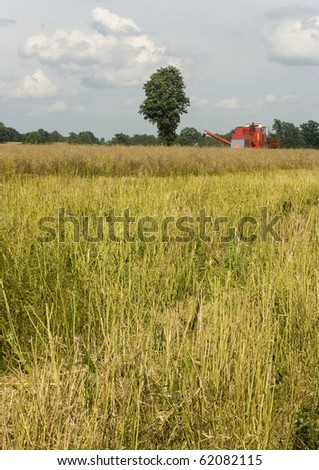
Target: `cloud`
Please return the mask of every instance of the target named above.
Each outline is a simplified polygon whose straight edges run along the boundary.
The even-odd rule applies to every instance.
[[[124,105],[128,107],[137,107],[139,103],[139,100],[136,98],[130,98],[126,100],[125,99]]]
[[[276,95],[270,94],[268,95],[266,95],[265,98],[264,98],[267,103],[276,103],[278,101],[278,97]]]
[[[9,75],[1,74],[0,77],[0,83],[5,84],[11,84],[17,80],[17,77],[11,74]]]
[[[192,96],[190,100],[191,101],[191,105],[196,107],[199,108],[205,108],[207,105],[208,107],[209,101],[206,99],[195,96]]]
[[[254,102],[246,102],[235,97],[221,100],[216,103],[216,107],[223,109],[230,110],[240,109],[246,112],[255,113],[259,111],[266,106],[278,104],[293,104],[297,102],[296,96],[292,95],[286,95],[280,96],[273,94],[268,94],[261,98],[257,98]]]
[[[272,21],[276,21],[283,20],[288,18],[299,19],[306,19],[310,17],[315,16],[319,13],[319,9],[315,7],[312,7],[296,4],[289,6],[285,6],[269,10],[265,14],[266,18]]]
[[[134,36],[128,37],[127,42],[135,52],[135,62],[140,64],[147,63],[154,63],[158,62],[165,57],[165,48],[157,46],[155,44],[147,35],[143,34],[144,35]]]
[[[75,105],[73,109],[78,113],[84,113],[86,110],[85,106],[84,106],[80,104],[76,105]]]
[[[52,104],[53,105],[48,106],[47,110],[50,112],[58,112],[65,111],[67,108],[66,102],[59,100]]]
[[[227,109],[237,109],[241,107],[241,104],[239,99],[235,97],[231,97],[233,98],[224,99],[217,102],[216,105],[218,108]]]
[[[110,30],[114,32],[121,32],[134,31],[138,32],[141,30],[131,18],[121,17],[118,15],[109,11],[110,10],[99,7],[92,10],[93,27],[97,29],[98,31],[103,32]]]
[[[14,20],[9,19],[5,18],[0,18],[0,27],[3,27],[11,25],[16,24],[16,21]]]
[[[319,12],[311,17],[308,9],[297,8],[295,11],[288,9],[279,9],[277,19],[274,11],[270,17],[270,22],[264,32],[264,36],[268,45],[270,59],[288,65],[319,65]]]
[[[69,35],[65,30],[56,30],[51,38],[44,35],[33,36],[28,39],[23,47],[20,51],[20,54],[25,57],[37,57],[40,62],[46,64],[64,66],[75,70],[82,66],[89,66],[93,64],[100,63],[104,64],[112,61],[114,57],[114,51],[117,45],[117,39],[112,36],[105,37],[99,34],[88,35],[76,30],[72,31]]]
[[[288,94],[280,96],[273,94],[268,94],[263,97],[255,99],[255,102],[247,103],[243,103],[241,107],[244,110],[251,113],[255,113],[259,112],[264,108],[268,106],[272,106],[272,107],[276,106],[283,104],[288,105],[288,104],[292,105],[298,102],[297,97],[293,95]]]
[[[296,102],[296,97],[293,95],[285,95],[278,97],[277,95],[269,94],[267,95],[265,95],[264,100],[266,103],[274,104],[272,103],[292,103]],[[263,104],[263,100],[261,100],[261,104]]]
[[[102,8],[97,8],[92,11],[92,16],[94,20],[93,27],[98,31],[90,33],[84,33],[78,30],[67,32],[61,29],[56,30],[52,36],[40,35],[29,37],[24,45],[20,50],[20,54],[26,58],[37,58],[40,63],[56,68],[64,73],[79,75],[82,86],[97,88],[109,86],[135,86],[141,84],[158,66],[173,65],[179,65],[181,61],[168,53],[164,47],[158,45],[146,34],[142,33],[133,20],[121,17]],[[107,29],[111,30],[113,34],[106,34]]]
[[[40,68],[32,75],[25,76],[22,85],[13,92],[13,95],[17,97],[28,98],[42,98],[54,96],[58,90],[57,88],[44,73]]]
[[[92,73],[88,75],[83,75],[81,78],[81,85],[84,87],[101,89],[107,86],[119,86],[123,87],[138,86],[141,81],[141,67],[135,67],[131,64],[130,68],[128,67],[125,69],[112,67],[110,66],[105,70],[101,69],[97,69]]]

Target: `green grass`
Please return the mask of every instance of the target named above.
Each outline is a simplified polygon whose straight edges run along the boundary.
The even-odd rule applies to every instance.
[[[4,219],[2,268],[3,290],[1,385],[3,392],[2,449],[315,449],[319,447],[319,389],[318,376],[319,354],[319,280],[318,275],[319,221],[319,159],[316,151],[272,151],[235,153],[213,149],[167,149],[79,148],[58,146],[2,148]],[[160,221],[166,216],[197,216],[203,207],[208,215],[229,217],[231,226],[244,216],[260,217],[260,207],[268,207],[269,217],[282,216],[276,227],[283,241],[277,242],[270,237],[247,244],[237,239],[221,244],[220,234],[211,232],[212,242],[204,243],[198,236],[186,243],[154,241],[110,242],[105,231],[103,242],[89,243],[82,238],[75,244],[71,230],[67,231],[66,242],[39,243],[38,219],[45,216],[56,217],[61,207],[78,218],[102,216],[113,207],[118,215],[128,208],[135,217],[154,216]]]

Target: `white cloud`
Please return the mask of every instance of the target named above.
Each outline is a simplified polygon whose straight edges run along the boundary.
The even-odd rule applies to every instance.
[[[156,46],[152,40],[148,36],[144,34],[145,35],[133,36],[127,38],[126,43],[130,45],[134,49],[135,53],[135,61],[140,64],[147,63],[154,63],[160,61],[165,55],[165,48]]]
[[[30,98],[42,98],[54,96],[58,90],[57,88],[44,73],[40,68],[32,75],[26,75],[21,86],[14,90],[13,95],[17,97]]]
[[[196,96],[192,96],[190,99],[191,103],[191,105],[196,107],[199,108],[206,108],[204,107],[208,106],[209,102],[207,99],[200,98]]]
[[[59,112],[63,111],[67,109],[67,106],[65,102],[60,100],[57,101],[48,107],[48,111],[51,112]]]
[[[272,106],[282,104],[295,104],[297,101],[297,97],[289,94],[280,96],[273,94],[268,94],[261,98],[257,98],[255,101],[249,102],[245,101],[235,97],[221,100],[216,103],[216,107],[223,109],[230,110],[240,109],[245,112],[254,113],[260,112],[261,110],[267,106]]]
[[[274,103],[278,101],[278,97],[277,96],[272,94],[269,94],[264,97],[266,98],[264,98],[267,103]]]
[[[293,103],[296,101],[296,97],[293,95],[287,95],[279,96],[272,94],[267,94],[269,95],[265,95],[264,100],[267,103],[273,104],[274,103]],[[261,100],[261,104],[263,104],[263,100]]]
[[[125,87],[136,86],[141,83],[141,77],[143,73],[143,69],[131,63],[132,64],[127,64],[127,68],[121,67],[118,68],[110,66],[104,69],[101,67],[96,68],[86,75],[81,76],[81,85],[85,87],[92,88],[103,88],[108,85]],[[146,77],[143,75],[144,79]]]
[[[33,36],[28,39],[20,52],[23,56],[28,57],[34,56],[38,58],[40,62],[47,64],[54,65],[67,66],[72,69],[76,69],[81,66],[88,66],[97,63],[107,63],[112,61],[114,57],[113,54],[118,42],[116,38],[112,36],[105,37],[99,34],[94,34],[88,35],[76,30],[72,31],[69,35],[65,30],[56,30],[51,38],[44,35]]]
[[[130,98],[126,100],[125,99],[125,103],[124,101],[125,106],[130,107],[137,107],[139,103],[138,99],[136,98]]]
[[[75,105],[74,107],[74,111],[76,111],[78,113],[84,113],[86,110],[85,106],[81,105]]]
[[[291,65],[319,65],[319,16],[313,16],[305,19],[291,18],[281,18],[272,22],[265,31],[265,37],[269,47],[269,55],[272,60]]]
[[[92,11],[92,16],[94,20],[93,27],[99,32],[86,33],[76,30],[69,32],[59,29],[50,37],[43,35],[29,37],[20,51],[21,55],[28,58],[35,57],[42,63],[57,68],[65,73],[78,74],[81,80],[81,84],[88,87],[123,86],[134,86],[142,83],[157,66],[174,65],[179,66],[179,59],[171,56],[164,47],[158,45],[146,34],[142,33],[133,20],[116,15],[103,8],[97,8]],[[111,30],[113,34],[105,34],[105,27]],[[103,26],[103,32],[97,25]]]
[[[219,100],[216,104],[216,105],[218,108],[227,109],[237,109],[241,107],[241,104],[239,99],[235,97],[230,98],[221,100]]]
[[[132,30],[138,32],[141,30],[132,19],[128,18],[122,17],[109,11],[108,9],[104,9],[100,7],[96,7],[92,12],[93,24],[96,29],[103,32],[110,30],[114,32],[126,32]]]

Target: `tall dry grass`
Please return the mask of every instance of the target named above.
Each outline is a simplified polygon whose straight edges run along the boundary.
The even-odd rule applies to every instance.
[[[313,168],[319,165],[319,151],[314,149],[296,149],[260,150],[248,149],[237,151],[233,149],[213,148],[179,147],[168,148],[164,147],[82,146],[65,144],[32,146],[22,145],[1,145],[0,150],[0,168],[2,173],[9,174],[65,175],[78,176],[174,176],[222,174],[227,172],[271,170],[276,169]]]
[[[2,335],[1,384],[3,395],[1,447],[9,449],[318,449],[319,280],[318,275],[319,166],[317,153],[272,151],[237,154],[198,149],[140,149],[110,149],[49,146],[5,149],[4,164],[3,194],[5,227],[3,238],[2,274],[3,314],[1,322]],[[201,207],[214,217],[227,216],[233,225],[243,216],[260,217],[260,207],[268,207],[269,217],[279,214],[281,218],[276,227],[283,241],[277,242],[269,236],[249,244],[236,239],[228,243],[221,243],[220,234],[214,233],[210,243],[204,243],[198,235],[188,243],[154,241],[110,242],[107,237],[97,243],[89,243],[82,237],[75,243],[70,228],[65,242],[40,243],[38,221],[43,216],[56,217],[60,207],[77,217],[103,215],[113,207],[119,215],[127,208],[137,217],[151,215],[161,220],[166,216],[198,216]],[[192,158],[197,158],[195,176],[190,171]],[[112,170],[104,170],[110,161],[116,162]],[[68,151],[81,153],[72,156],[69,163]]]

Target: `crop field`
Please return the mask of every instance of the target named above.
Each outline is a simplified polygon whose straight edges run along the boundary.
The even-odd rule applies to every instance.
[[[0,377],[3,403],[0,440],[2,449],[318,449],[319,440],[319,152],[315,150],[237,150],[215,148],[103,147],[58,144],[44,146],[0,145],[3,212],[1,351]]]

